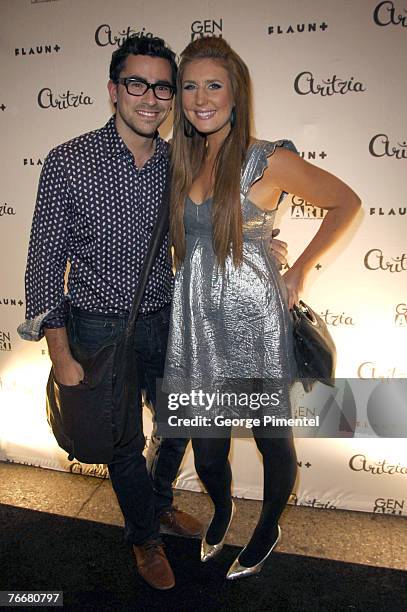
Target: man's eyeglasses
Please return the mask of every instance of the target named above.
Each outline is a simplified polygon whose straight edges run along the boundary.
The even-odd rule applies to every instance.
[[[156,98],[162,100],[170,100],[173,96],[176,90],[175,86],[169,84],[165,82],[149,83],[143,79],[138,77],[123,77],[118,79],[118,83],[123,84],[126,88],[128,94],[135,96],[142,96],[151,88]]]

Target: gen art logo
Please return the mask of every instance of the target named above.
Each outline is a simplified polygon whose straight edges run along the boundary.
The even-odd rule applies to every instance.
[[[216,20],[213,19],[197,20],[191,23],[191,42],[195,40],[200,38],[214,36],[222,38],[223,26],[223,18]]]
[[[390,498],[380,498],[380,497],[375,500],[373,509],[373,513],[384,514],[403,515],[405,506],[405,500]]]
[[[294,195],[291,199],[291,219],[299,219],[320,220],[324,218],[327,211],[323,209],[319,208],[308,202]]]
[[[1,331],[0,329],[0,351],[12,351],[11,335],[9,331]]]
[[[407,327],[407,304],[405,303],[400,303],[396,305],[395,309],[394,324],[398,327]]]

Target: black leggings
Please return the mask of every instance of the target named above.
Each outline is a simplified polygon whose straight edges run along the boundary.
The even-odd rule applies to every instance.
[[[245,552],[245,565],[249,566],[262,558],[275,539],[277,531],[277,523],[290,495],[295,481],[297,468],[296,454],[291,430],[286,429],[284,437],[261,437],[264,431],[253,428],[253,433],[257,447],[262,455],[264,479],[263,484],[263,504],[261,514],[255,530]],[[230,437],[218,439],[204,439],[198,438],[192,439],[196,470],[215,506],[215,514],[222,515],[222,510],[231,508],[231,470],[228,458],[230,447]]]

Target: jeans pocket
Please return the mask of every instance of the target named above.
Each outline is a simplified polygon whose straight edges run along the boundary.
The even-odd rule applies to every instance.
[[[81,317],[75,317],[73,323],[73,329],[74,333],[73,340],[86,351],[93,352],[104,346],[109,344],[117,339],[121,332],[121,326],[119,322],[105,320],[103,319],[96,319]]]

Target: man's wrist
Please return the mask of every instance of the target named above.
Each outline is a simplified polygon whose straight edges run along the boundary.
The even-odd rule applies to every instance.
[[[49,353],[52,362],[55,367],[65,367],[71,364],[74,360],[70,348],[66,327],[60,327],[62,328],[45,329],[45,336],[47,341]]]
[[[60,351],[56,354],[53,355],[51,351],[50,354],[50,358],[54,366],[58,368],[62,368],[67,366],[74,362],[75,360],[72,355],[72,354],[69,349],[67,350],[62,352]]]

